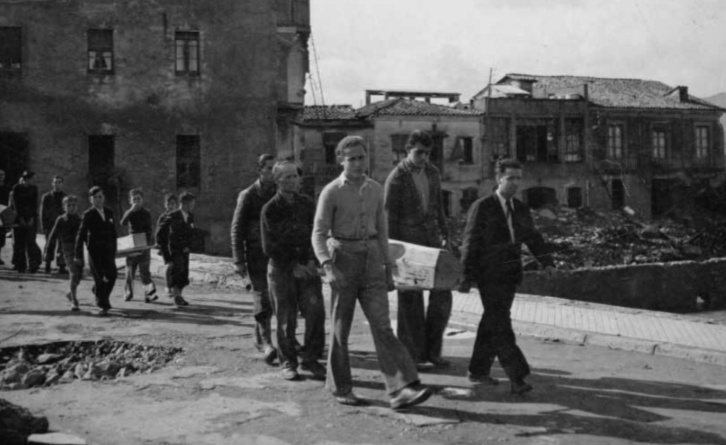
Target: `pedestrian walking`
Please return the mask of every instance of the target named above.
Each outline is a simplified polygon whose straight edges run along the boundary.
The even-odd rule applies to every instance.
[[[321,281],[319,277],[311,242],[315,205],[312,199],[297,192],[299,175],[296,165],[288,161],[283,161],[274,165],[272,173],[277,187],[277,193],[263,208],[261,215],[261,231],[264,254],[269,257],[268,272],[268,287],[273,309],[277,322],[277,355],[282,369],[281,376],[287,380],[298,380],[298,358],[295,339],[298,307],[305,320],[304,347],[301,352],[301,368],[309,371],[317,378],[325,379],[326,370],[317,360],[324,350],[325,315]]]
[[[188,306],[189,304],[182,296],[184,288],[190,284],[189,277],[189,261],[194,229],[194,209],[197,198],[189,192],[184,192],[179,195],[180,208],[169,213],[163,218],[157,229],[156,238],[161,250],[162,256],[167,267],[166,272],[167,286],[170,290],[176,307]]]
[[[157,221],[156,228],[158,228],[163,218],[171,212],[178,209],[179,205],[178,196],[173,193],[166,193],[164,196],[164,206],[165,210],[159,217]],[[172,298],[171,291],[169,288],[165,286],[165,292],[167,297]],[[155,240],[156,245],[158,253],[160,256],[162,255],[160,246],[158,244],[158,240]]]
[[[231,239],[233,258],[238,274],[243,278],[248,276],[251,283],[254,300],[253,314],[256,322],[255,333],[255,347],[262,352],[267,363],[272,364],[276,357],[276,351],[271,341],[271,320],[273,312],[269,295],[267,276],[268,259],[264,253],[262,246],[260,222],[260,217],[263,206],[276,194],[276,187],[272,174],[272,169],[275,163],[274,157],[269,154],[262,154],[257,161],[258,180],[239,194],[231,225]]]
[[[555,267],[542,236],[536,229],[526,205],[514,197],[522,180],[523,168],[517,160],[501,159],[496,164],[497,189],[493,195],[476,200],[469,211],[461,248],[463,266],[467,281],[477,283],[484,311],[478,327],[474,348],[468,370],[468,378],[471,382],[495,385],[499,382],[489,374],[496,357],[510,380],[512,394],[521,394],[531,391],[533,387],[524,380],[530,373],[530,367],[523,353],[517,345],[512,325],[510,311],[515,295],[516,286],[521,283],[522,277],[521,251],[523,242],[551,275]],[[461,290],[468,291],[469,284],[465,284]]]
[[[64,213],[63,202],[66,195],[62,190],[64,181],[63,176],[57,175],[53,177],[51,184],[52,189],[41,197],[40,213],[41,229],[47,242],[50,233],[53,228],[58,217]],[[58,245],[58,251],[49,257],[45,254],[45,274],[51,274],[51,263],[55,260],[59,269],[58,273],[63,274],[67,273],[66,266],[62,252],[62,246]]]
[[[64,197],[62,202],[64,213],[56,219],[55,223],[48,236],[45,249],[45,257],[47,262],[49,257],[52,259],[57,246],[63,257],[64,262],[68,267],[70,273],[69,282],[69,291],[65,294],[71,305],[71,311],[79,311],[79,306],[77,295],[77,288],[80,282],[82,275],[82,267],[79,263],[75,261],[75,244],[81,224],[81,219],[78,213],[78,198],[74,195],[68,195]]]
[[[332,289],[331,316],[331,331],[326,384],[338,403],[346,405],[359,405],[365,402],[354,394],[349,358],[348,341],[356,305],[358,301],[369,323],[384,383],[393,409],[399,409],[422,403],[430,397],[430,390],[420,384],[415,364],[407,350],[394,334],[391,325],[387,292],[393,290],[392,267],[388,247],[388,238],[382,186],[366,175],[367,146],[360,136],[349,136],[342,139],[336,148],[336,154],[345,171],[322,190],[316,210],[312,240],[316,256],[322,265]]]
[[[37,273],[42,261],[42,253],[36,242],[38,219],[38,188],[33,184],[35,174],[29,170],[25,170],[22,174],[18,184],[14,185],[9,197],[9,206],[17,213],[16,224],[12,230],[13,234],[13,257],[14,270],[20,273]]]
[[[390,173],[385,184],[385,206],[388,216],[388,232],[391,239],[434,248],[448,248],[448,230],[443,205],[440,174],[437,168],[428,161],[433,145],[433,139],[427,131],[415,130],[410,135],[406,144],[407,156]],[[429,290],[428,308],[426,309],[422,290],[398,290],[397,336],[406,347],[420,370],[428,368],[430,362],[435,367],[447,367],[451,363],[442,357],[443,338],[452,310],[452,294],[450,290]]]
[[[83,267],[84,258],[83,253],[83,246],[87,246],[89,261],[89,266],[94,282],[93,291],[99,311],[98,316],[107,316],[111,306],[109,299],[117,278],[115,259],[117,248],[117,237],[113,212],[110,208],[104,206],[105,200],[105,194],[99,186],[93,186],[89,191],[89,198],[92,206],[83,213],[80,226],[75,244],[75,250],[74,261],[78,267]]]
[[[144,291],[144,298],[146,303],[150,303],[159,298],[156,294],[156,288],[151,276],[150,268],[151,258],[151,253],[149,249],[145,249],[141,253],[128,256],[126,260],[125,301],[133,300],[134,294],[133,284],[136,272],[138,268]],[[142,188],[135,188],[129,191],[129,199],[131,206],[125,213],[121,220],[121,226],[128,226],[128,234],[144,234],[146,239],[146,244],[150,247],[152,240],[152,217],[150,211],[143,206],[144,200],[144,194]]]
[[[9,200],[10,191],[10,187],[5,184],[5,171],[0,169],[0,206],[8,206]],[[1,257],[2,249],[6,244],[7,229],[4,225],[2,221],[0,221],[0,266],[5,264]]]

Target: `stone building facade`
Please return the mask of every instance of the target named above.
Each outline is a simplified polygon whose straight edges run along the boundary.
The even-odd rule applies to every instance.
[[[74,0],[46,2],[22,1],[0,3],[0,164],[13,182],[24,168],[34,169],[40,191],[47,189],[54,174],[64,175],[66,190],[85,199],[90,185],[102,185],[116,215],[127,207],[127,190],[142,186],[152,215],[160,214],[164,193],[188,190],[197,195],[196,224],[207,231],[206,248],[209,253],[229,253],[229,228],[237,193],[256,179],[255,158],[261,153],[290,150],[294,136],[293,121],[301,119],[310,27],[309,0],[212,0],[205,2],[174,0],[119,1],[111,0]]]
[[[544,76],[521,74],[507,74],[500,81],[482,90],[471,99],[472,106],[484,113],[485,128],[484,151],[493,172],[494,161],[501,157],[514,157],[525,163],[526,174],[521,189],[522,198],[534,208],[545,206],[589,207],[598,210],[618,209],[628,206],[646,218],[687,213],[693,204],[695,194],[705,187],[718,185],[724,181],[724,129],[719,120],[723,109],[688,94],[687,86],[674,88],[657,81],[568,76]],[[493,175],[488,174],[482,183],[483,192],[494,186]]]

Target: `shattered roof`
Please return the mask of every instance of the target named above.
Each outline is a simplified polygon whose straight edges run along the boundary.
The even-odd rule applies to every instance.
[[[540,93],[577,88],[584,84],[588,84],[589,101],[596,105],[612,108],[648,108],[671,109],[710,110],[720,110],[719,107],[695,96],[689,95],[687,102],[681,102],[678,94],[668,94],[673,92],[674,88],[658,81],[637,79],[588,77],[561,75],[536,75],[508,73],[497,84],[504,82],[508,79],[515,80],[534,81],[533,88],[534,97],[542,96]]]
[[[303,118],[305,120],[353,120],[357,119],[355,111],[351,105],[329,105],[325,106],[319,105],[304,107]]]
[[[377,116],[480,116],[484,112],[453,108],[449,106],[429,103],[421,101],[402,98],[394,98],[373,103],[360,108],[356,111],[359,117],[365,117],[369,118]]]

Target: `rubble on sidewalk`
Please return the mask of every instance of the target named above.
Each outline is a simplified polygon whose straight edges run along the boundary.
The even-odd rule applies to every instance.
[[[32,415],[28,409],[11,403],[3,399],[0,399],[0,435],[3,445],[25,445],[28,437],[33,434],[46,433],[49,427],[49,423],[46,417],[37,417]]]
[[[22,389],[39,386],[49,386],[60,383],[67,383],[75,379],[92,380],[109,380],[125,377],[132,374],[149,373],[159,369],[176,357],[182,350],[178,348],[159,347],[107,340],[80,342],[60,342],[41,345],[27,345],[0,349],[0,389],[7,390]]]

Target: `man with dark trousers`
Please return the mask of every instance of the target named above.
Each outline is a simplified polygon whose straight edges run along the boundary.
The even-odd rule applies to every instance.
[[[407,157],[398,164],[389,175],[385,183],[385,205],[388,216],[389,238],[428,247],[443,248],[448,247],[448,230],[443,207],[440,174],[437,168],[428,162],[433,145],[433,139],[427,131],[415,130],[410,135],[406,144]],[[452,294],[450,290],[430,290],[428,308],[424,308],[423,292],[415,290],[398,290],[397,336],[406,347],[420,369],[425,368],[430,361],[435,367],[446,367],[451,364],[442,357],[443,336],[452,311]]]
[[[134,293],[134,281],[137,268],[142,282],[145,288],[144,294],[146,303],[150,303],[158,298],[156,295],[156,288],[151,276],[150,268],[151,252],[147,249],[139,254],[127,256],[126,263],[125,301],[129,301],[133,299]],[[129,199],[131,206],[124,214],[119,223],[123,226],[128,226],[129,234],[144,234],[145,236],[147,245],[151,245],[153,231],[152,222],[152,217],[150,211],[144,207],[144,194],[142,188],[134,188],[129,191]]]
[[[103,191],[99,186],[93,186],[89,191],[89,195],[92,206],[83,213],[80,226],[76,240],[74,260],[78,267],[83,267],[84,256],[83,251],[84,243],[87,247],[89,259],[89,267],[94,281],[93,292],[95,296],[97,305],[100,309],[98,315],[107,316],[111,307],[109,298],[115,284],[117,276],[115,257],[117,249],[117,237],[113,212],[110,208],[104,206],[105,198]]]
[[[167,267],[166,274],[167,284],[176,307],[188,306],[189,304],[182,296],[183,289],[190,284],[189,277],[189,261],[194,233],[194,216],[193,212],[197,198],[189,192],[184,192],[179,195],[180,208],[170,212],[163,217],[156,232],[156,237],[162,256]]]
[[[272,174],[272,169],[275,163],[275,157],[269,154],[263,154],[258,159],[257,168],[259,176],[258,180],[239,194],[231,226],[231,240],[234,263],[240,276],[244,277],[249,276],[254,297],[254,316],[256,321],[255,334],[255,347],[264,354],[265,361],[271,365],[276,357],[276,350],[271,343],[271,320],[273,312],[269,295],[267,276],[268,259],[263,251],[261,238],[260,217],[263,206],[276,194],[276,187]]]
[[[510,381],[512,394],[523,394],[532,390],[532,386],[524,380],[530,373],[528,362],[517,344],[512,327],[510,310],[514,299],[516,286],[522,282],[522,271],[521,246],[525,244],[545,268],[550,277],[555,269],[545,242],[540,233],[536,230],[527,206],[514,197],[522,180],[523,167],[518,161],[511,159],[501,159],[496,164],[497,189],[493,195],[475,201],[468,213],[461,250],[466,280],[477,283],[484,312],[478,327],[474,348],[468,371],[468,378],[470,382],[496,385],[500,382],[489,375],[493,361],[497,358]],[[469,284],[464,284],[461,290],[467,290]]]
[[[297,192],[299,176],[296,165],[288,161],[280,161],[272,169],[278,192],[263,208],[261,216],[261,228],[264,253],[269,257],[268,280],[270,298],[277,321],[277,353],[281,369],[281,376],[287,380],[297,380],[298,354],[296,350],[295,332],[298,308],[305,319],[304,348],[301,352],[302,369],[310,371],[316,379],[324,379],[327,371],[317,360],[323,352],[325,339],[325,314],[322,287],[311,243],[315,205],[312,199]]]
[[[22,173],[19,183],[13,186],[9,199],[9,206],[17,212],[16,225],[13,229],[13,263],[17,272],[21,273],[28,272],[33,273],[37,272],[42,261],[42,253],[36,242],[38,217],[38,189],[33,183],[34,175],[32,171],[27,170]]]
[[[9,195],[10,193],[10,189],[5,183],[5,172],[0,169],[0,205],[4,206],[8,206]],[[6,243],[6,237],[7,229],[0,224],[0,266],[5,264],[1,257],[1,252]]]
[[[63,204],[63,200],[66,195],[62,190],[63,182],[63,177],[57,175],[52,178],[52,189],[41,197],[40,214],[41,228],[46,240],[46,243],[58,217],[64,213]],[[58,252],[47,252],[45,264],[45,274],[51,274],[51,263],[54,257],[59,270],[58,273],[63,274],[67,272],[60,244],[58,247]]]

